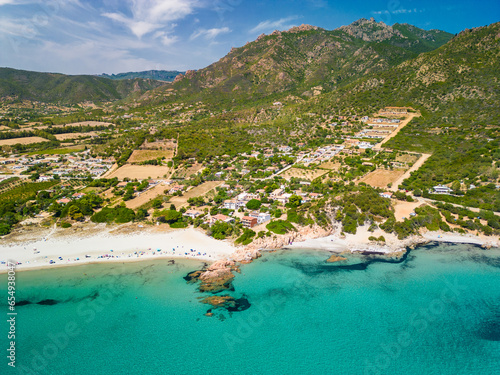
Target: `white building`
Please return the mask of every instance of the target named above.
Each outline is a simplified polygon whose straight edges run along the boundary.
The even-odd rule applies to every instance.
[[[434,193],[439,194],[450,194],[450,193],[452,189],[444,185],[438,185],[433,187],[434,191]]]

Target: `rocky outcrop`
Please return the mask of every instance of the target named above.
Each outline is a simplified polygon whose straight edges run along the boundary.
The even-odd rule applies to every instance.
[[[392,27],[387,25],[383,22],[376,22],[373,17],[368,20],[363,18],[347,26],[341,26],[339,29],[356,38],[369,42],[386,40],[396,36],[400,38],[405,38],[401,32],[397,30]]]
[[[233,290],[232,283],[234,277],[233,271],[239,271],[239,269],[234,261],[220,260],[212,264],[207,269],[194,271],[188,274],[184,279],[189,282],[200,282],[199,290],[202,292],[218,293],[225,290]]]
[[[287,246],[294,242],[298,242],[310,239],[325,237],[331,234],[331,228],[324,228],[317,225],[301,227],[295,232],[290,232],[284,235],[273,235],[270,237],[265,237],[256,239],[249,245],[245,249],[245,251],[254,251],[260,249],[266,249],[270,250],[275,249],[279,249]]]
[[[290,29],[286,31],[289,33],[296,33],[304,31],[314,30],[318,30],[320,28],[318,27],[306,24],[302,24],[302,25],[290,28]]]

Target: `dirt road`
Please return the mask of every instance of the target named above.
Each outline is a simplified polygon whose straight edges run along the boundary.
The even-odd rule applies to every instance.
[[[422,155],[414,164],[411,168],[410,168],[391,185],[390,191],[396,192],[398,190],[398,186],[407,178],[410,177],[410,174],[415,171],[418,170],[431,155],[432,154],[422,154]]]

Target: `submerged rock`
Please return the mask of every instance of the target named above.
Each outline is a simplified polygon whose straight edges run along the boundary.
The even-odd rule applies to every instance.
[[[189,283],[193,283],[197,281],[198,281],[200,276],[203,272],[202,270],[198,270],[189,273],[185,276],[182,278],[185,280]]]
[[[335,255],[331,255],[326,261],[326,262],[331,263],[342,261],[348,260],[347,259],[347,258],[340,256]]]
[[[238,312],[243,311],[250,308],[251,304],[246,297],[237,298],[227,295],[221,296],[210,296],[205,298],[200,302],[207,304],[209,304],[213,307],[207,311],[206,316],[213,316],[212,309],[225,309],[230,312]]]
[[[211,296],[204,298],[201,302],[206,304],[210,304],[213,308],[217,309],[218,308],[226,308],[232,307],[232,308],[236,307],[236,302],[233,296],[225,295],[223,296]],[[210,312],[211,314],[211,309]]]

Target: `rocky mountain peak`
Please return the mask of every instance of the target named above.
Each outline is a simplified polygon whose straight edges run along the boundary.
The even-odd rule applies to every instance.
[[[314,26],[306,24],[301,24],[303,25],[293,27],[286,31],[286,32],[291,33],[296,33],[304,31],[314,30],[318,30],[319,28],[316,26]]]
[[[401,38],[404,38],[403,34],[398,30],[397,30],[392,27],[387,25],[383,22],[376,22],[373,17],[368,20],[364,18],[362,18],[346,26],[341,26],[339,29],[356,38],[358,38],[368,42],[378,41],[382,41],[397,36]]]

